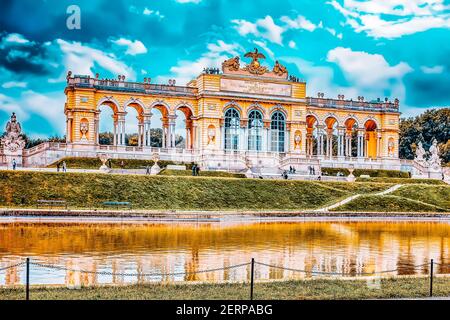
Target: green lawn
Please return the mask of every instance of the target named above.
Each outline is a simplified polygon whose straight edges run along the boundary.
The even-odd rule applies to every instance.
[[[421,185],[409,185],[407,186],[403,186],[391,194],[394,195],[414,200],[418,200],[421,201],[444,208],[450,211],[450,186],[446,185],[439,186]]]
[[[375,183],[337,183],[297,181],[200,177],[156,176],[84,173],[70,173],[15,171],[0,171],[0,206],[35,206],[37,199],[65,199],[71,207],[99,207],[103,201],[130,201],[134,208],[192,210],[190,209],[207,210],[297,210],[317,208],[330,204],[356,193],[365,193],[383,190],[392,185]]]
[[[393,195],[384,195],[380,196],[376,195],[363,195],[339,207],[332,209],[332,211],[348,211],[385,212],[443,212],[450,211],[449,207],[444,208],[423,202],[427,200],[427,195],[423,195],[422,201],[413,200],[406,198]]]
[[[429,277],[398,277],[380,279],[379,285],[370,283],[366,280],[332,280],[324,279],[302,280],[261,283],[256,283],[254,289],[254,298],[271,300],[306,299],[361,299],[382,298],[427,297],[429,293]],[[150,299],[167,300],[180,299],[184,300],[193,299],[211,300],[218,299],[230,299],[245,300],[249,299],[249,292],[250,288],[248,283],[236,283],[232,284],[149,284],[141,285],[90,287],[74,290],[61,287],[57,288],[53,287],[42,288],[36,287],[31,288],[30,296],[31,300],[43,300],[72,299],[82,300],[113,299]],[[433,288],[434,296],[450,296],[450,278],[435,277]],[[24,288],[0,289],[0,300],[24,299]]]

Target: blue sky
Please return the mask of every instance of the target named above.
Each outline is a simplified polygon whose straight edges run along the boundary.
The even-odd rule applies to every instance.
[[[125,74],[128,80],[142,81],[144,77],[152,77],[152,82],[165,83],[171,78],[177,79],[177,84],[183,84],[200,73],[204,67],[218,67],[224,59],[244,53],[257,47],[266,54],[266,64],[271,65],[276,58],[293,74],[307,81],[307,94],[314,97],[319,91],[331,98],[343,93],[349,99],[362,95],[369,100],[379,97],[399,98],[403,116],[415,115],[430,107],[446,107],[450,106],[450,0],[327,0],[257,1],[235,0],[118,0],[112,1],[14,0],[2,0],[0,23],[0,125],[2,130],[11,112],[15,111],[26,133],[36,137],[64,134],[65,119],[63,115],[65,78],[68,69],[77,74],[91,74],[100,73],[100,77],[115,78],[119,74]],[[71,30],[66,27],[67,9],[72,4],[78,5],[81,11],[81,30]]]

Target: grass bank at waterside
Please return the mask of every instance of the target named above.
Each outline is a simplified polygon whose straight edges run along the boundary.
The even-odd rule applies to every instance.
[[[21,171],[0,171],[0,208],[35,208],[39,200],[64,200],[70,209],[101,209],[104,202],[129,202],[134,210],[171,210],[184,211],[188,210],[207,211],[267,211],[274,210],[300,212],[323,208],[355,195],[362,195],[332,210],[350,212],[450,212],[450,186],[443,184],[435,184],[435,180],[429,180],[431,184],[407,184],[389,194],[381,195],[377,194],[395,185],[387,178],[388,183],[378,182],[329,182],[309,181],[242,179],[218,177],[160,176],[89,173],[68,173]]]
[[[300,210],[317,208],[332,203],[356,193],[369,193],[382,191],[388,188],[393,184],[373,183],[350,183],[271,180],[200,177],[189,177],[130,175],[83,173],[59,173],[20,171],[0,171],[0,206],[35,206],[37,201],[43,199],[64,199],[72,207],[79,208],[100,207],[104,201],[127,201],[132,203],[133,208],[138,209],[219,210],[244,209],[252,210],[267,209]]]
[[[429,276],[409,276],[405,277],[378,278],[351,280],[327,279],[276,281],[254,284],[254,299],[282,300],[293,299],[354,299],[395,298],[423,298],[429,296]],[[71,289],[63,287],[30,287],[30,300],[94,300],[105,299],[110,300],[125,299],[130,300],[134,299],[145,300],[153,299],[164,300],[183,299],[181,300],[198,299],[204,300],[227,299],[245,300],[249,299],[250,286],[248,283],[208,284],[184,283],[186,284],[151,284],[120,286],[102,286],[86,287],[78,289]],[[450,297],[450,277],[435,277],[433,283],[433,296]],[[25,299],[25,292],[23,286],[14,288],[0,288],[0,299],[5,300]]]

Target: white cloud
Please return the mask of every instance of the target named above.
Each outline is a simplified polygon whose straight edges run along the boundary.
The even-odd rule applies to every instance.
[[[171,78],[175,78],[179,85],[185,84],[196,77],[202,72],[204,68],[211,67],[220,68],[222,62],[231,56],[238,55],[238,52],[244,50],[237,44],[228,44],[221,40],[216,43],[211,43],[207,45],[208,51],[202,54],[198,59],[194,61],[182,60],[178,61],[177,65],[170,68],[171,76],[161,76],[157,77],[157,81],[164,82]]]
[[[290,42],[289,40],[288,46],[291,48],[296,48],[296,44],[295,41],[291,40]]]
[[[303,29],[312,32],[316,29],[322,27],[322,23],[321,21],[319,25],[316,25],[310,21],[308,20],[303,16],[298,14],[297,18],[293,19],[292,19],[286,16],[281,16],[280,20],[286,23],[290,28],[295,29]]]
[[[142,42],[138,40],[132,41],[128,39],[122,38],[119,39],[111,41],[120,46],[125,46],[127,49],[125,53],[131,55],[135,56],[134,55],[147,53],[147,49]]]
[[[439,74],[443,73],[444,69],[444,66],[440,65],[438,65],[431,67],[425,66],[421,66],[421,69],[423,73],[428,74]]]
[[[105,52],[101,50],[92,48],[88,46],[83,45],[79,42],[69,42],[61,39],[57,39],[56,42],[59,46],[64,56],[62,60],[66,70],[70,70],[75,74],[93,75],[94,71],[93,70],[97,65],[110,72],[116,75],[120,74],[125,75],[128,80],[134,80],[136,76],[134,71],[118,59],[114,54]]]
[[[240,35],[245,36],[251,34],[257,37],[261,37],[270,41],[274,43],[282,45],[282,34],[285,30],[280,26],[276,25],[272,17],[268,15],[263,19],[259,19],[254,23],[244,20],[237,19],[230,21],[237,26],[235,27]]]
[[[342,34],[337,34],[336,30],[329,28],[324,28],[322,21],[317,24],[315,24],[303,16],[299,15],[293,19],[287,16],[283,16],[279,19],[284,25],[279,25],[275,23],[272,17],[268,15],[263,19],[258,19],[255,23],[242,19],[235,19],[230,21],[241,36],[251,35],[268,40],[273,43],[283,45],[283,33],[289,30],[305,30],[311,32],[320,29],[325,29],[333,35],[339,38],[342,38]]]
[[[436,28],[450,28],[450,5],[443,5],[443,0],[392,0],[388,1],[382,0],[358,1],[352,0],[345,0],[343,6],[335,0],[333,0],[329,3],[346,17],[346,23],[352,27],[357,33],[364,32],[368,35],[375,38],[381,38],[392,39]]]
[[[260,41],[254,40],[253,43],[262,48],[265,53],[272,59],[274,59],[274,52],[270,49],[268,47],[266,42],[264,41]]]
[[[9,35],[5,37],[4,41],[9,42],[11,42],[21,44],[27,44],[31,42],[22,35],[17,33],[10,33],[12,34],[7,34]]]
[[[10,81],[2,84],[2,87],[6,89],[11,88],[25,88],[27,85],[27,83],[25,82]]]
[[[161,14],[159,10],[154,10],[148,9],[146,6],[143,11],[143,14],[148,16],[153,15],[161,19],[163,19],[165,16]]]
[[[413,70],[407,63],[403,62],[393,66],[389,65],[382,55],[378,54],[372,54],[361,51],[353,51],[348,48],[338,47],[329,51],[327,57],[327,61],[336,63],[350,82],[368,90],[371,88],[389,88],[395,82],[400,83],[403,77],[403,76]],[[401,82],[402,90],[404,90],[404,86]]]
[[[65,125],[64,104],[66,99],[64,93],[59,91],[55,92],[50,92],[43,94],[30,90],[26,90],[16,99],[10,97],[0,93],[0,108],[8,113],[15,112],[17,115],[19,123],[29,119],[34,115],[38,115],[46,120],[54,126],[55,133],[60,135],[64,134]],[[38,131],[34,132],[29,130],[25,127],[22,128],[26,134],[34,136],[38,133],[43,133]],[[41,129],[44,131],[48,132],[48,129]]]
[[[294,63],[302,74],[307,80],[307,94],[310,96],[316,96],[317,92],[324,92],[326,97],[337,98],[337,94],[344,94],[346,98],[350,99],[362,95],[368,100],[385,97],[387,94],[391,99],[398,98],[404,102],[406,95],[406,90],[403,81],[403,76],[412,71],[411,67],[402,61],[396,65],[389,65],[382,55],[350,50],[346,48],[339,47],[329,51],[327,57],[328,61],[337,65],[342,72],[346,81],[344,85],[338,85],[335,79],[334,69],[330,66],[319,66],[299,58],[287,57],[281,59],[289,63]],[[402,108],[407,108],[403,103]]]

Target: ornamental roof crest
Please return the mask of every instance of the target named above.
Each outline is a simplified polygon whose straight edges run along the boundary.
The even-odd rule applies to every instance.
[[[256,76],[268,77],[277,78],[287,79],[288,75],[288,72],[285,66],[276,61],[271,71],[265,66],[261,65],[260,59],[266,59],[265,55],[260,52],[255,47],[254,51],[247,52],[244,56],[246,58],[251,58],[251,61],[245,66],[242,69],[240,65],[240,60],[239,56],[236,56],[227,60],[222,63],[222,70],[224,74],[237,74],[244,75],[248,74]]]

